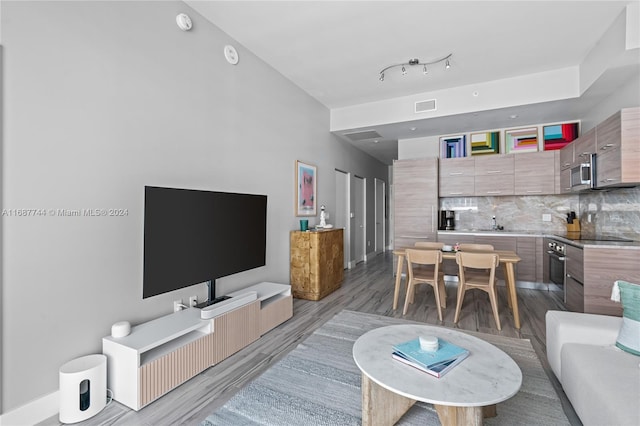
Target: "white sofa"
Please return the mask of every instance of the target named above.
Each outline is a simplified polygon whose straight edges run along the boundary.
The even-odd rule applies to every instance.
[[[546,316],[546,342],[547,356],[549,363],[577,414],[585,426],[594,425],[602,426],[609,425],[621,426],[625,425],[640,426],[640,357],[631,354],[618,349],[615,344],[622,321],[620,317],[560,311],[547,311]]]

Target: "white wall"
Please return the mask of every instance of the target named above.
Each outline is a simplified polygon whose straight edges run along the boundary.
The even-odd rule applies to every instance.
[[[440,147],[439,136],[430,136],[428,137],[406,139],[402,139],[398,140],[398,160],[417,158],[423,158],[440,157]]]
[[[204,284],[142,301],[143,187],[153,185],[268,194],[267,266],[220,280],[220,292],[227,292],[261,280],[289,282],[289,231],[299,225],[294,213],[294,166],[296,158],[318,166],[318,201],[332,211],[335,200],[334,167],[357,174],[372,182],[374,177],[386,180],[387,167],[329,134],[329,111],[181,2],[2,2],[4,113],[2,202],[5,209],[49,209],[120,208],[129,211],[125,217],[3,216],[2,359],[2,408],[4,413],[58,389],[58,368],[65,362],[82,355],[101,352],[101,341],[115,321],[128,320],[134,324],[170,313],[173,299],[205,294]],[[231,66],[222,58],[223,45],[233,43],[239,51],[240,64]],[[175,24],[176,14],[187,11],[195,22],[192,32],[182,32]]]

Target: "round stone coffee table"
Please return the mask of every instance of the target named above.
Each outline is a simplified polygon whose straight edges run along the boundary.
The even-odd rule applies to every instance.
[[[505,353],[491,344],[470,335],[451,329],[433,326],[408,324],[383,327],[368,332],[358,338],[353,347],[353,358],[362,373],[362,425],[393,425],[418,401],[434,404],[442,425],[481,425],[484,417],[496,416],[496,404],[514,396],[520,388],[522,381],[522,373],[516,363]],[[436,336],[469,350],[471,354],[440,379],[392,359],[393,345],[422,336]]]

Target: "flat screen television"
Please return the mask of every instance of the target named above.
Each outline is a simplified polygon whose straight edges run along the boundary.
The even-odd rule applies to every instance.
[[[212,303],[215,298],[215,279],[266,265],[266,243],[267,195],[259,195],[145,186],[144,217],[144,250],[143,299],[204,282],[209,282],[209,299]]]

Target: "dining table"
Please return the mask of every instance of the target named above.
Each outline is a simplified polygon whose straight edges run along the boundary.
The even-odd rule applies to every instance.
[[[513,251],[507,250],[479,251],[474,249],[473,252],[492,253],[498,254],[500,263],[503,267],[505,278],[505,285],[507,292],[507,297],[508,305],[512,312],[514,320],[514,325],[516,329],[521,329],[516,289],[515,270],[514,265],[522,259]],[[415,247],[402,247],[392,250],[397,259],[396,276],[394,293],[393,310],[397,308],[402,276],[405,262],[407,248],[415,249]],[[442,255],[443,261],[455,261],[456,257],[456,252],[442,250]]]

